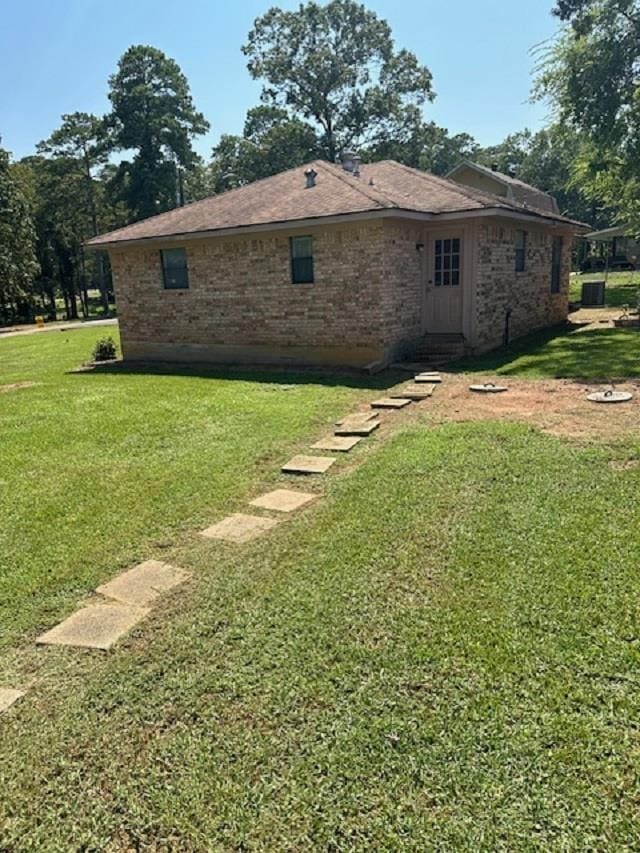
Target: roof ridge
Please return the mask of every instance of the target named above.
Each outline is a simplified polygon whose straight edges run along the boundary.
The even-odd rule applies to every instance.
[[[388,208],[398,208],[398,205],[393,202],[387,195],[377,190],[373,193],[367,191],[357,183],[355,178],[348,180],[348,173],[343,169],[335,164],[329,163],[329,161],[319,161],[319,165],[334,177],[343,182],[348,186],[363,195],[369,200]],[[379,200],[383,199],[386,204]],[[375,198],[376,194],[379,198]]]

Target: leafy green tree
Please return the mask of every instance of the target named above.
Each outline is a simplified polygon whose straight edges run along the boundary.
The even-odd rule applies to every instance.
[[[210,169],[211,187],[213,192],[218,192],[254,181],[303,164],[322,156],[322,150],[313,127],[297,118],[291,118],[285,110],[275,106],[262,105],[248,111],[242,136],[223,135],[213,150],[213,157]]]
[[[310,1],[293,12],[274,7],[256,21],[243,48],[251,76],[264,81],[262,99],[265,104],[279,106],[291,116],[311,124],[319,138],[325,158],[331,161],[345,148],[371,145],[389,137],[406,121],[406,117],[432,98],[431,72],[408,50],[395,50],[389,25],[372,11],[352,0],[333,0],[324,6]]]
[[[618,220],[629,221],[640,234],[640,120],[638,74],[640,59],[640,3],[636,0],[558,0],[555,12],[565,23],[565,27],[540,64],[536,96],[552,100],[559,121],[575,129],[581,135],[582,147],[573,169],[574,178],[579,178],[585,194],[616,211]]]
[[[38,145],[37,151],[60,158],[64,158],[67,163],[75,163],[84,183],[87,215],[90,223],[90,230],[87,236],[97,236],[100,230],[99,215],[99,197],[101,193],[100,183],[96,176],[96,171],[107,163],[108,153],[104,120],[91,114],[77,112],[62,116],[62,124],[49,138]],[[98,287],[100,291],[104,310],[108,311],[109,307],[105,270],[106,261],[104,253],[100,252],[92,257],[91,264],[95,269]]]
[[[409,122],[405,128],[400,128],[392,137],[381,141],[363,152],[364,159],[369,162],[382,159],[393,159],[412,167],[438,175],[443,175],[464,159],[472,159],[479,148],[473,137],[465,133],[458,134],[451,136],[445,128],[440,127],[433,122],[425,122],[418,116],[417,120]]]
[[[51,312],[55,317],[55,296],[58,290],[64,300],[67,319],[77,319],[79,298],[84,316],[88,316],[87,288],[90,275],[83,247],[83,243],[91,233],[90,219],[86,207],[86,190],[84,178],[78,170],[75,157],[47,157],[37,155],[22,159],[20,166],[30,177],[33,199],[33,214],[37,237],[37,253],[40,266],[40,273],[35,282],[36,290],[47,297],[51,305]]]
[[[0,148],[0,320],[5,323],[20,319],[28,319],[33,311],[33,279],[39,269],[35,252],[35,241],[36,237],[28,201],[28,196],[17,173],[12,169],[9,154],[5,149]]]
[[[584,179],[579,173],[578,164],[584,160],[585,145],[582,137],[575,129],[559,124],[552,124],[535,134],[527,129],[507,136],[501,144],[485,148],[477,152],[476,161],[486,166],[495,166],[499,171],[509,174],[556,197],[561,212],[571,217],[591,224],[595,227],[605,226],[610,220],[611,212],[601,204],[587,191]]]
[[[189,170],[196,162],[192,144],[193,138],[206,132],[210,127],[203,115],[195,109],[187,80],[175,61],[156,48],[142,45],[134,45],[128,49],[119,61],[117,72],[109,78],[112,112],[106,119],[110,130],[111,150],[135,151],[133,159],[120,163],[118,180],[113,183],[120,191],[134,218],[142,218],[175,207],[179,168]]]

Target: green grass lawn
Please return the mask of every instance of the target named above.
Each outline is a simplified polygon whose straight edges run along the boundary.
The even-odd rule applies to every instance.
[[[0,397],[4,441],[14,449],[3,467],[2,517],[12,555],[3,568],[2,625],[9,618],[9,636],[68,610],[95,581],[140,558],[156,554],[193,572],[190,585],[165,599],[133,635],[107,655],[25,646],[0,658],[3,683],[35,682],[29,697],[0,720],[0,850],[592,850],[640,848],[640,675],[639,468],[613,468],[609,463],[638,458],[639,440],[581,446],[544,435],[524,425],[493,423],[431,425],[428,402],[415,422],[388,439],[366,442],[321,483],[326,497],[253,544],[234,546],[202,540],[189,531],[231,509],[271,479],[282,455],[318,436],[334,414],[375,393],[338,379],[331,386],[309,376],[287,377],[288,392],[272,374],[238,378],[120,374],[61,374],[85,355],[93,338],[85,331],[0,342],[4,382],[37,377],[43,385]]]
[[[628,377],[640,377],[640,331],[633,329],[601,328],[584,330],[568,326],[557,328],[547,329],[519,339],[508,347],[504,347],[477,358],[465,358],[450,365],[451,369],[458,372],[496,373],[500,375],[530,378],[572,378],[606,381]]]
[[[640,272],[634,271],[612,272],[606,277],[607,283],[605,292],[606,304],[610,307],[620,307],[626,304],[632,309],[636,308],[640,291]],[[572,302],[581,302],[581,288],[583,282],[605,279],[605,273],[590,273],[572,276],[569,297]]]
[[[0,385],[33,380],[37,386],[0,395],[0,649],[56,620],[83,594],[107,577],[199,525],[203,525],[242,502],[250,485],[271,474],[308,435],[322,435],[323,428],[388,379],[336,379],[306,374],[215,372],[190,375],[65,373],[89,357],[94,342],[105,333],[101,328],[0,339]]]

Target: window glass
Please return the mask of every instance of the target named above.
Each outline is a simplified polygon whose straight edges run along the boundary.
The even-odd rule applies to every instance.
[[[293,283],[314,283],[313,255],[313,240],[311,236],[303,236],[301,237],[290,237],[290,244],[291,276]]]
[[[561,276],[563,245],[563,236],[553,237],[552,250],[552,264],[551,287],[551,293],[559,293],[561,288]]]
[[[161,250],[161,260],[162,264],[164,289],[188,289],[189,284],[186,251],[184,248]]]
[[[436,287],[445,286],[460,286],[460,238],[453,238],[442,240],[439,239],[434,241],[434,283]]]
[[[526,266],[526,232],[522,230],[517,230],[515,240],[515,271],[520,272],[524,271]]]

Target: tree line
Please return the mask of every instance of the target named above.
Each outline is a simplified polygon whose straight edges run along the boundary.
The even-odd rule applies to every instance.
[[[0,324],[32,319],[36,312],[56,318],[61,300],[67,319],[89,314],[89,289],[99,290],[103,311],[108,311],[111,287],[107,256],[83,250],[83,244],[91,236],[194,200],[231,189],[320,157],[333,162],[343,150],[356,149],[365,162],[389,158],[442,176],[464,158],[494,166],[555,195],[563,213],[598,226],[624,219],[640,229],[637,186],[640,179],[640,118],[635,71],[640,54],[640,13],[637,0],[558,0],[554,12],[563,24],[558,38],[540,54],[534,96],[548,100],[554,111],[552,122],[537,134],[526,130],[509,135],[500,145],[482,148],[469,133],[453,134],[424,118],[424,108],[435,96],[431,72],[414,53],[396,47],[389,24],[356,0],[333,0],[324,6],[309,2],[290,12],[275,7],[256,20],[242,48],[251,77],[263,83],[260,102],[248,111],[241,135],[222,134],[207,161],[194,152],[194,140],[209,130],[209,122],[195,107],[188,82],[177,63],[155,47],[135,44],[125,52],[108,82],[110,111],[102,117],[80,112],[62,116],[61,124],[31,155],[13,163],[8,152],[0,147]]]

